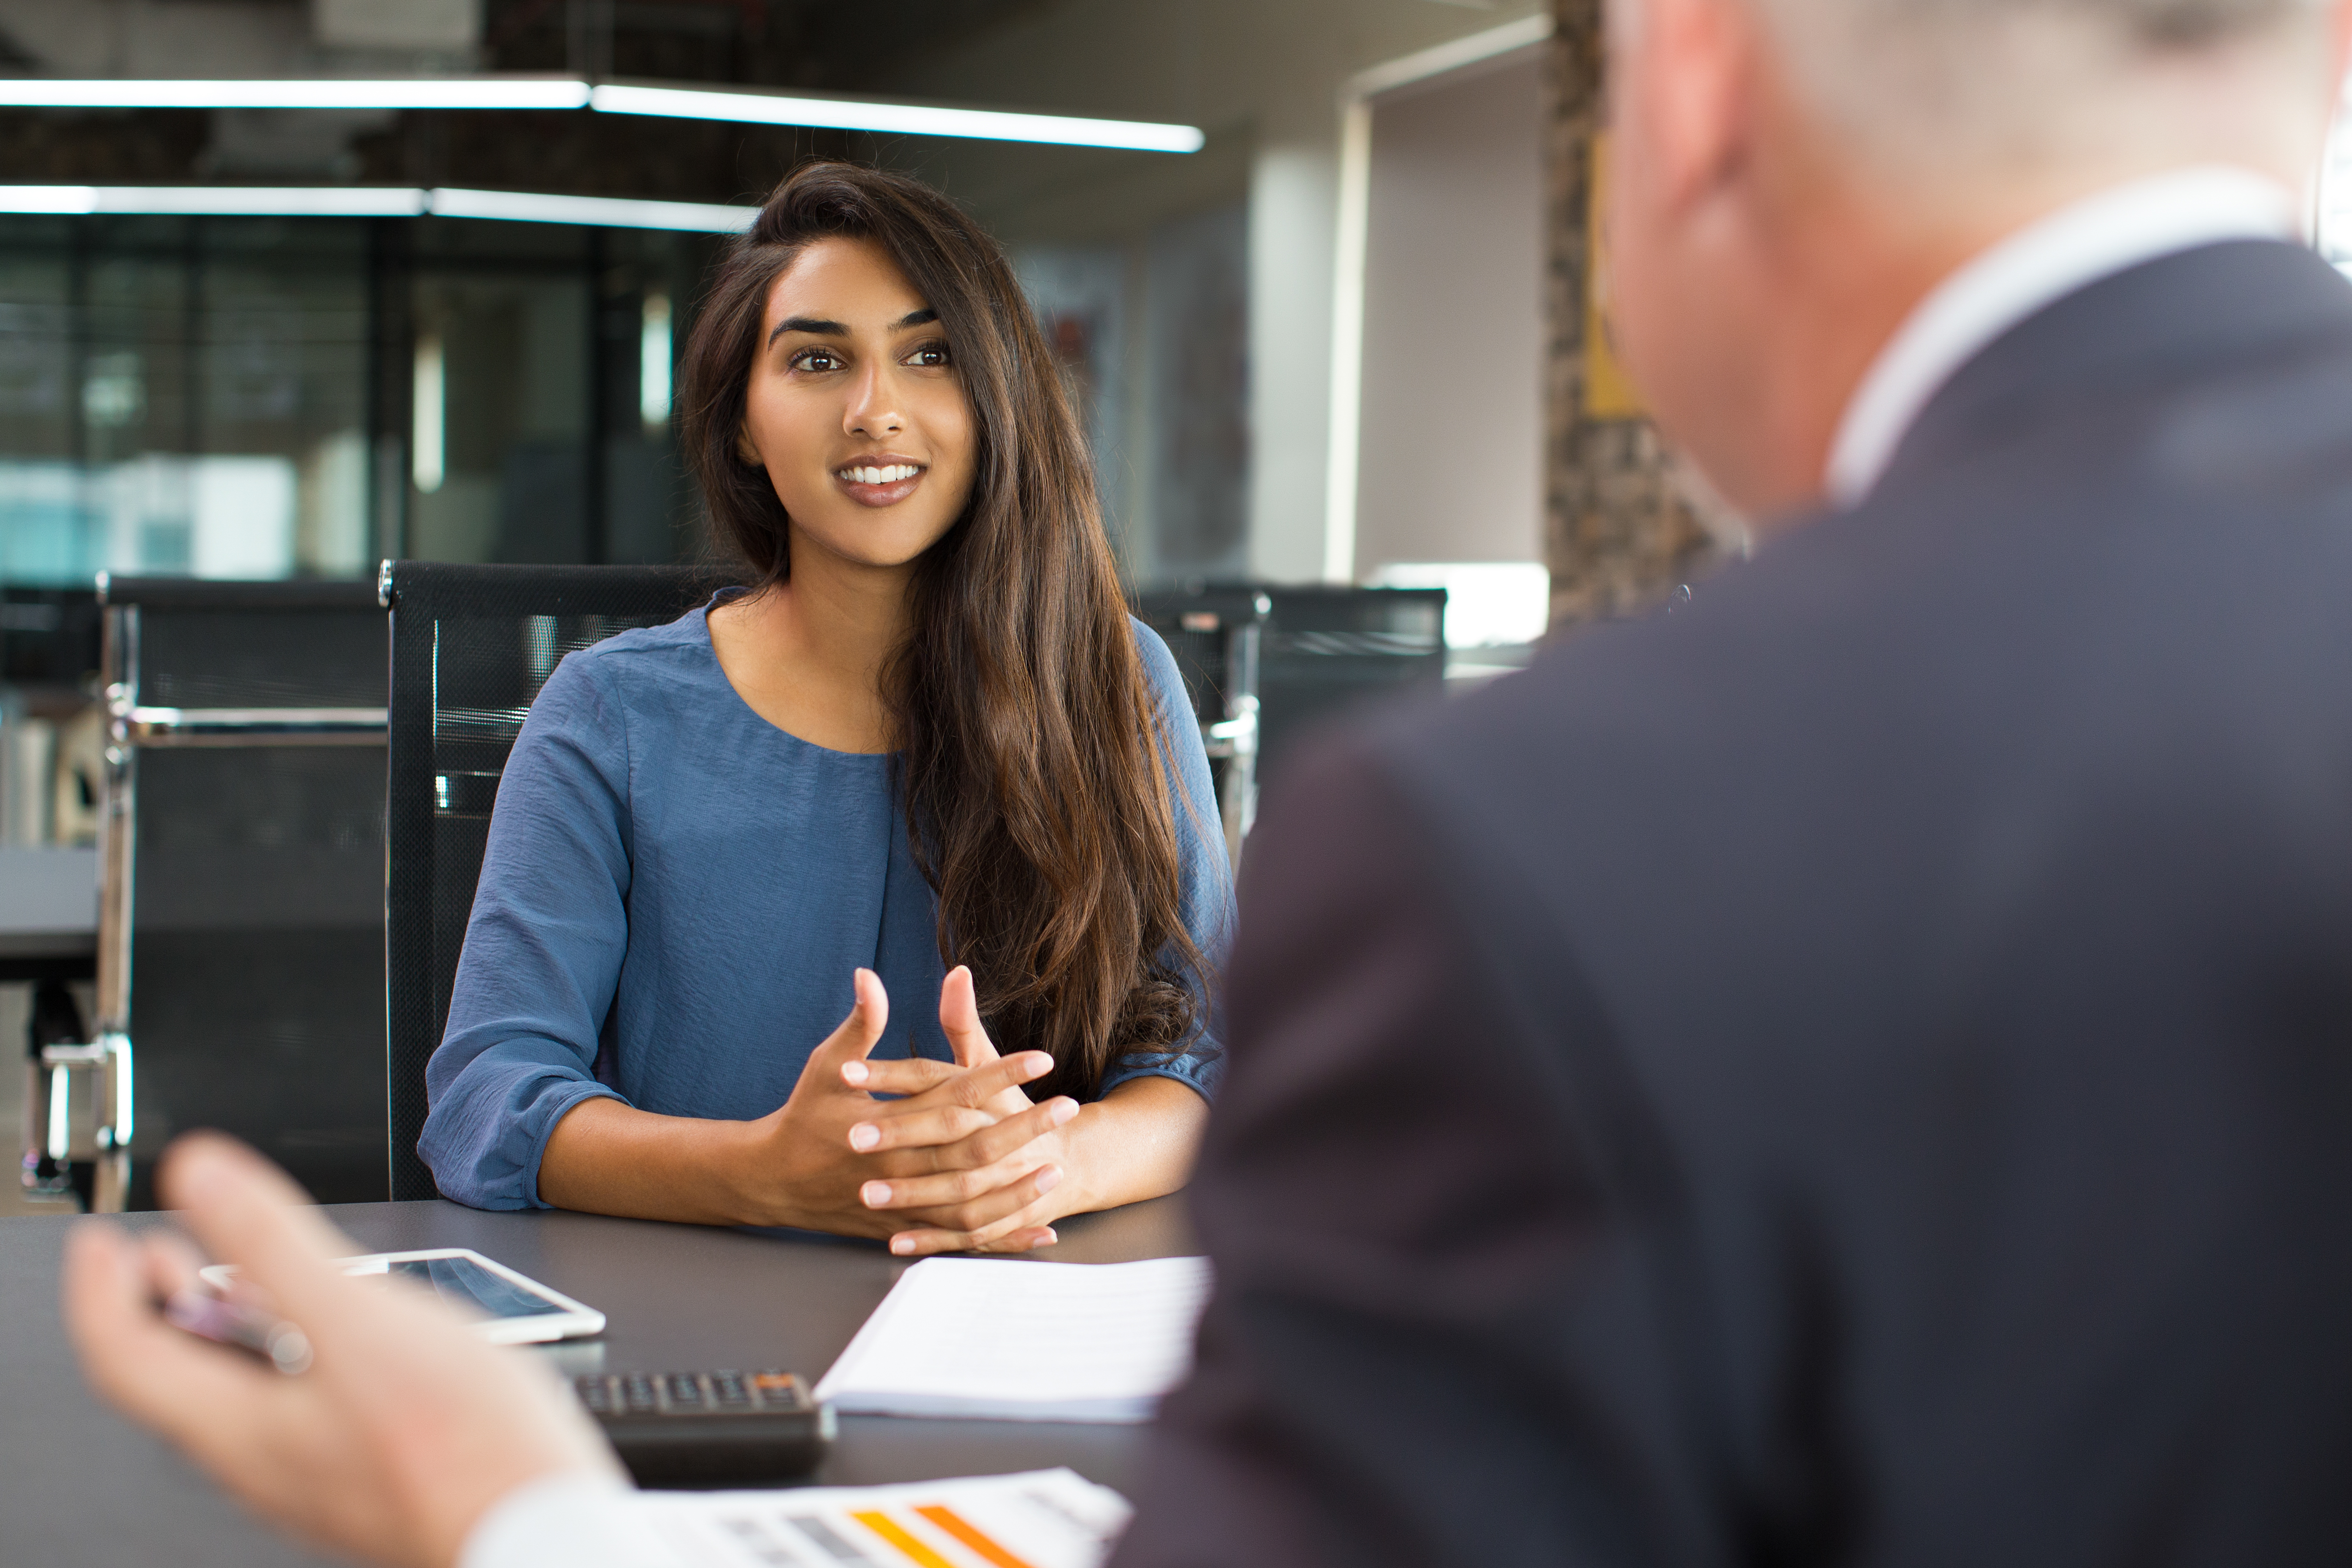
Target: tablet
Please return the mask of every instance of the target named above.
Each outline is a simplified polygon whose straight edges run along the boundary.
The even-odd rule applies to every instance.
[[[400,1276],[431,1288],[439,1298],[478,1320],[475,1328],[484,1340],[499,1344],[543,1343],[599,1334],[606,1325],[604,1314],[469,1249],[446,1248],[367,1255],[341,1260],[345,1273],[355,1276]],[[236,1277],[235,1265],[214,1265],[200,1270],[200,1279],[217,1291],[226,1291]]]

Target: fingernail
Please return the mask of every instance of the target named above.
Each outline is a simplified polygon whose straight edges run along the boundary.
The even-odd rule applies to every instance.
[[[1051,1228],[1046,1228],[1044,1232],[1045,1238],[1044,1245],[1054,1245],[1058,1243],[1058,1236],[1056,1231]]]
[[[1041,1194],[1053,1190],[1063,1180],[1063,1173],[1058,1166],[1049,1166],[1040,1171],[1035,1189]]]
[[[1063,1098],[1055,1101],[1049,1109],[1049,1120],[1056,1126],[1066,1124],[1079,1113],[1080,1108],[1076,1100]]]
[[[879,1127],[872,1124],[859,1124],[853,1126],[848,1134],[848,1140],[853,1149],[862,1152],[872,1149],[878,1144],[880,1137]]]
[[[1050,1071],[1054,1064],[1054,1060],[1049,1054],[1040,1051],[1024,1052],[1025,1060],[1024,1063],[1024,1070],[1039,1075]]]
[[[853,1061],[843,1064],[842,1074],[845,1082],[854,1085],[863,1084],[869,1080],[870,1071],[866,1061]]]
[[[886,1182],[869,1182],[861,1186],[861,1199],[868,1207],[879,1207],[888,1204],[891,1195],[891,1189]]]
[[[890,1239],[889,1249],[895,1254],[905,1255],[914,1251],[915,1242],[911,1235],[902,1233]]]

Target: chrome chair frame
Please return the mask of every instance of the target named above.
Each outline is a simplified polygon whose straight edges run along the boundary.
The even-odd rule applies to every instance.
[[[97,591],[105,612],[101,677],[109,723],[100,827],[100,888],[96,981],[97,1023],[89,1041],[45,1045],[28,1086],[21,1182],[28,1190],[58,1194],[69,1189],[71,1074],[80,1071],[96,1074],[96,1165],[89,1206],[92,1212],[121,1212],[127,1206],[131,1182],[131,1145],[135,1124],[134,1051],[130,1030],[139,752],[152,747],[191,747],[385,746],[388,731],[386,708],[184,708],[142,706],[140,702],[140,605],[110,601],[109,574],[100,573]]]
[[[1221,818],[1231,867],[1237,870],[1244,841],[1254,826],[1257,802],[1256,764],[1260,745],[1260,701],[1257,692],[1263,620],[1268,603],[1264,594],[1257,599],[1258,619],[1226,625],[1226,668],[1229,674],[1224,719],[1202,724],[1204,748],[1210,758],[1227,762],[1220,800]]]

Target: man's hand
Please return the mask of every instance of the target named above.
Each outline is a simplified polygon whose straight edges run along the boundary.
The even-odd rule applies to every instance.
[[[165,1324],[154,1302],[192,1280],[195,1261],[185,1247],[160,1238],[139,1242],[107,1222],[79,1221],[68,1237],[63,1307],[66,1324],[91,1382],[118,1409],[173,1442],[255,1512],[335,1552],[398,1568],[448,1568],[480,1517],[517,1487],[568,1472],[624,1479],[611,1450],[550,1372],[520,1353],[485,1344],[457,1317],[404,1281],[349,1279],[330,1260],[359,1250],[324,1223],[284,1176],[240,1144],[196,1134],[173,1145],[160,1173],[161,1192],[216,1260],[235,1263],[311,1342],[311,1369],[291,1377]]]
[[[855,976],[856,1001],[848,1019],[811,1055],[788,1103],[757,1126],[761,1156],[739,1177],[748,1186],[740,1206],[751,1223],[791,1225],[840,1233],[893,1238],[893,1250],[905,1255],[967,1247],[1013,1238],[1024,1248],[1052,1240],[1050,1229],[1020,1220],[1061,1179],[1045,1136],[1078,1113],[1076,1103],[1064,1098],[1034,1106],[1018,1087],[1052,1071],[1052,1058],[1034,1051],[1002,1059],[988,1046],[983,1060],[958,1042],[959,1063],[868,1061],[887,1022],[888,1003],[878,976],[861,968]],[[922,1237],[931,1219],[867,1200],[871,1189],[906,1176],[946,1170],[964,1172],[966,1190],[953,1211],[964,1220],[947,1245],[901,1240],[901,1235]],[[970,1007],[970,973],[960,969],[967,1011]],[[1023,1152],[1043,1142],[1045,1148],[1024,1159]],[[877,1103],[875,1092],[907,1096]]]

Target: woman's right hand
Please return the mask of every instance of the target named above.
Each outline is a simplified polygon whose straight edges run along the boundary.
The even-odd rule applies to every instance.
[[[938,1169],[931,1149],[960,1145],[959,1155],[982,1166],[997,1166],[1078,1113],[1076,1103],[1063,1098],[1031,1106],[1018,1087],[1052,1071],[1052,1057],[1030,1051],[945,1071],[929,1086],[901,1100],[879,1101],[853,1080],[877,1077],[866,1062],[887,1022],[888,998],[877,976],[862,967],[854,975],[856,1003],[842,1025],[811,1055],[787,1103],[753,1125],[756,1155],[740,1172],[740,1205],[747,1222],[879,1237],[932,1223],[925,1218],[871,1207],[860,1197],[866,1183]],[[1044,1164],[975,1197],[967,1217],[975,1231],[1026,1208],[1060,1181],[1059,1167]]]

